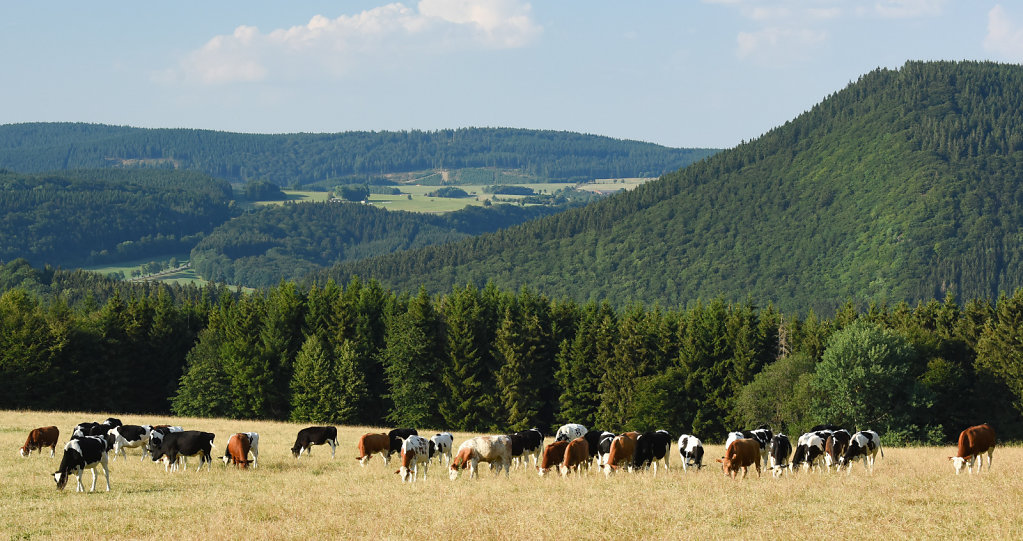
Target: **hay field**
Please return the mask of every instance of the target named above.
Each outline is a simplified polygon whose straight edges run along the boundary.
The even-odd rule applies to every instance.
[[[260,468],[243,472],[216,462],[212,471],[193,472],[196,459],[189,459],[189,472],[167,474],[161,464],[141,463],[139,450],[129,450],[129,459],[111,462],[111,492],[107,493],[101,476],[95,493],[75,493],[73,481],[63,492],[57,492],[51,473],[58,467],[61,451],[51,460],[46,453],[23,459],[16,454],[31,427],[58,425],[63,445],[77,422],[102,420],[112,414],[96,413],[0,411],[0,537],[12,539],[167,538],[171,531],[174,539],[339,539],[343,538],[546,539],[567,535],[581,539],[696,538],[789,538],[824,537],[829,539],[914,538],[1019,538],[1023,533],[1023,448],[997,448],[992,474],[955,476],[947,458],[952,448],[887,448],[871,477],[858,464],[850,474],[804,474],[778,479],[753,477],[741,482],[724,478],[713,458],[721,455],[721,445],[707,446],[710,467],[682,476],[673,444],[673,468],[669,475],[621,474],[606,480],[603,475],[539,478],[535,472],[513,471],[511,477],[451,480],[436,463],[427,480],[406,486],[377,456],[363,469],[354,458],[356,438],[370,428],[340,427],[338,456],[331,461],[328,447],[314,447],[312,456],[295,462],[289,451],[300,425],[287,423],[117,415],[125,424],[169,423],[216,433],[214,456],[222,455],[229,435],[240,430],[260,432]],[[92,473],[86,473],[84,481],[88,490]],[[456,447],[468,435],[458,433]]]

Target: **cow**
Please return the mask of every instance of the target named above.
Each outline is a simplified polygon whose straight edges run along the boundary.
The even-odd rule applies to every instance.
[[[541,477],[545,476],[548,471],[562,463],[564,459],[564,452],[570,442],[563,440],[553,442],[545,447],[540,463],[537,467],[538,472]]]
[[[595,455],[597,464],[598,472],[605,466],[615,434],[605,431],[600,434],[601,435],[596,447]]]
[[[145,428],[150,429],[149,444],[143,447],[142,458],[143,459],[148,455],[151,447],[155,445],[158,446],[165,435],[174,432],[182,432],[183,430],[182,426],[159,425],[152,426],[148,425],[141,425]]]
[[[583,438],[587,441],[589,453],[586,464],[588,469],[591,465],[593,460],[598,454],[601,439],[607,435],[613,436],[612,433],[600,430],[589,430],[584,434]]]
[[[187,457],[199,455],[200,462],[196,470],[197,472],[201,471],[202,465],[207,464],[209,471],[212,466],[212,460],[211,453],[215,437],[213,433],[198,431],[183,431],[166,434],[156,445],[151,438],[149,448],[152,461],[156,462],[163,458],[165,463],[165,471],[172,471],[177,469],[177,463],[179,458],[183,460],[183,471],[187,471]]]
[[[573,471],[578,471],[579,464],[584,464],[589,458],[589,449],[588,443],[585,438],[579,437],[569,442],[565,449],[560,471],[563,478]]]
[[[72,438],[84,436],[102,436],[107,434],[111,429],[122,425],[121,420],[114,418],[108,418],[101,423],[91,422],[79,423],[72,431]]]
[[[825,452],[824,447],[824,442],[818,434],[814,432],[808,432],[799,437],[796,448],[789,466],[790,471],[798,471],[799,467],[806,463],[808,470],[812,470],[815,464],[819,466]]]
[[[224,461],[225,465],[232,463],[243,469],[247,467],[252,461],[248,459],[248,455],[251,448],[251,441],[248,433],[236,433],[229,438],[226,449],[226,454],[219,458]]]
[[[850,433],[844,429],[836,429],[829,435],[825,441],[825,451],[824,460],[829,472],[833,466],[837,468],[839,458],[843,455],[849,444],[851,437]]]
[[[386,466],[389,462],[390,458],[390,439],[387,433],[368,433],[361,436],[356,444],[359,452],[359,456],[354,458],[360,461],[360,466],[364,466],[371,459],[373,454],[378,453],[380,454]]]
[[[76,492],[84,492],[84,488],[81,478],[85,469],[91,469],[93,474],[93,480],[90,492],[94,492],[98,475],[95,468],[102,466],[105,475],[107,491],[110,491],[110,485],[107,442],[102,436],[83,436],[66,443],[62,459],[57,471],[53,474],[58,490],[63,490],[70,475],[75,475],[77,479],[77,485]]]
[[[581,424],[569,423],[571,424],[566,424],[560,427],[556,433],[555,437],[555,441],[570,441],[576,438],[585,436],[587,428]]]
[[[22,457],[28,457],[32,451],[38,450],[41,455],[43,448],[48,447],[51,449],[50,458],[54,458],[55,450],[59,440],[59,429],[55,426],[48,426],[32,429],[29,434],[24,445],[20,448],[19,453]]]
[[[700,440],[694,436],[685,434],[679,437],[677,444],[684,473],[689,467],[695,466],[699,472],[703,465],[702,461],[704,453],[704,449]]]
[[[133,425],[122,425],[109,429],[107,433],[114,437],[112,460],[115,460],[119,452],[126,461],[126,448],[135,448],[142,447],[143,451],[141,460],[145,458],[146,453],[145,448],[147,445],[150,437],[151,429],[145,426]]]
[[[654,478],[656,477],[658,461],[662,461],[666,472],[669,470],[670,445],[672,439],[669,433],[663,430],[642,433],[637,438],[633,461],[634,468],[641,469],[652,466]]]
[[[294,457],[298,459],[304,454],[311,455],[311,446],[327,444],[331,446],[331,459],[334,458],[337,445],[337,429],[333,426],[312,426],[300,430],[297,434],[295,443],[291,450]]]
[[[544,436],[542,432],[536,428],[532,428],[516,433],[522,438],[523,446],[522,455],[520,459],[524,466],[528,466],[529,458],[532,457],[533,466],[537,466],[540,460],[540,456],[544,449]]]
[[[249,438],[250,444],[250,451],[253,457],[252,462],[252,468],[258,468],[259,442],[259,434],[255,432],[242,432]]]
[[[851,438],[844,454],[839,460],[838,467],[848,466],[847,473],[851,473],[852,467],[852,462],[859,458],[863,459],[864,466],[871,474],[876,456],[879,451],[884,457],[879,436],[876,432],[869,430],[865,430],[854,433]]]
[[[760,453],[764,468],[768,467],[771,439],[772,441],[773,434],[769,426],[762,425],[756,429],[730,432],[726,441],[726,450],[731,443],[737,439],[753,439],[758,442],[760,449]]]
[[[496,468],[498,475],[503,467],[507,478],[510,470],[512,441],[506,436],[479,436],[469,439],[461,444],[449,468],[449,476],[451,480],[457,479],[460,470],[468,467],[470,472],[470,479],[478,476],[478,462],[488,462],[492,468]]]
[[[411,435],[418,435],[418,431],[413,428],[397,428],[399,429],[394,429],[388,432],[389,442],[389,448],[388,455],[400,452],[405,439]]]
[[[745,479],[748,473],[748,469],[750,465],[755,466],[759,477],[761,473],[760,460],[760,445],[757,440],[750,438],[742,438],[734,440],[727,448],[725,456],[716,460],[721,463],[724,475],[736,478],[740,469],[743,473],[742,478]]]
[[[443,466],[447,466],[450,462],[452,458],[453,442],[453,434],[446,432],[436,434],[429,439],[432,444],[431,460],[434,454],[438,455],[438,462]]]
[[[418,477],[418,468],[421,463],[424,470],[424,480],[426,479],[430,460],[429,447],[430,441],[417,435],[409,435],[404,441],[400,451],[401,455],[401,467],[394,472],[400,475],[403,482],[415,482]]]
[[[636,445],[639,434],[638,432],[628,432],[616,436],[612,441],[604,469],[605,476],[608,477],[618,469],[622,463],[626,463],[629,470],[631,473]]]
[[[523,455],[525,441],[524,438],[517,433],[505,434],[512,441],[512,450],[511,452],[512,464],[517,468],[519,462],[519,458]]]
[[[779,477],[788,466],[789,457],[792,453],[792,447],[789,439],[784,433],[779,433],[774,435],[771,442],[770,465],[773,477]]]
[[[959,437],[956,456],[950,456],[949,459],[953,464],[956,474],[960,474],[964,465],[968,464],[967,469],[969,475],[973,473],[974,462],[978,473],[981,471],[983,463],[983,454],[986,453],[988,458],[988,468],[990,472],[994,448],[996,443],[995,430],[987,423],[970,427],[962,431]]]

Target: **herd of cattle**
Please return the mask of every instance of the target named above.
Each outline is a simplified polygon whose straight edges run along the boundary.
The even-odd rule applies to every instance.
[[[357,442],[360,465],[365,466],[375,453],[380,455],[386,466],[396,452],[401,457],[398,473],[403,481],[415,482],[422,467],[424,480],[433,458],[448,468],[452,481],[468,468],[470,478],[478,477],[479,463],[484,462],[499,474],[503,468],[507,477],[512,468],[535,468],[541,477],[555,469],[566,476],[582,467],[603,472],[607,477],[623,469],[630,472],[651,469],[656,478],[659,463],[668,471],[672,436],[666,431],[615,433],[588,429],[579,423],[560,426],[552,443],[544,445],[545,435],[536,428],[505,435],[479,436],[466,440],[453,452],[454,435],[445,432],[423,439],[413,427],[362,435]],[[851,471],[853,463],[861,459],[867,472],[872,472],[877,453],[884,455],[878,434],[868,429],[853,433],[835,425],[818,425],[798,438],[794,447],[786,434],[773,434],[768,426],[728,433],[724,456],[717,459],[725,475],[746,477],[750,467],[770,469],[774,477],[801,470]],[[77,491],[84,491],[82,479],[85,470],[93,470],[92,492],[101,467],[110,491],[108,455],[127,457],[124,449],[141,448],[143,461],[149,455],[154,463],[163,459],[166,471],[187,470],[187,457],[199,456],[198,472],[205,465],[211,469],[214,433],[183,430],[180,426],[123,425],[118,419],[109,418],[100,423],[84,422],[75,427],[54,477],[58,489],[64,488],[71,474],[77,477]],[[956,456],[950,458],[956,473],[980,471],[986,453],[990,469],[996,434],[988,424],[966,428],[960,435]],[[231,435],[222,461],[242,467],[258,467],[259,433],[242,432]],[[313,445],[330,445],[333,460],[338,443],[336,427],[316,426],[301,429],[291,450],[296,459],[310,452]],[[699,438],[686,434],[676,439],[683,472],[703,467],[704,448]],[[19,454],[24,457],[48,447],[53,458],[59,438],[59,428],[51,426],[32,430]]]

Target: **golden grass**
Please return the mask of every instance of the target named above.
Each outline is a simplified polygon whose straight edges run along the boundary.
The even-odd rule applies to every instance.
[[[485,471],[479,481],[462,476],[453,483],[435,462],[427,480],[405,485],[377,456],[363,469],[354,458],[356,437],[375,428],[340,426],[338,456],[331,461],[328,447],[315,446],[311,457],[295,461],[289,452],[300,424],[114,414],[127,424],[168,423],[216,433],[214,456],[222,454],[229,435],[240,430],[260,432],[260,468],[243,472],[216,462],[212,471],[193,472],[197,460],[189,459],[189,472],[167,474],[161,464],[139,462],[139,450],[129,450],[129,459],[111,462],[111,492],[105,492],[101,476],[95,494],[74,492],[74,482],[58,493],[51,474],[57,468],[61,453],[23,458],[16,454],[31,427],[58,425],[63,445],[75,423],[111,416],[101,413],[0,411],[0,539],[72,538],[277,539],[391,539],[400,537],[533,539],[569,536],[586,539],[658,537],[662,539],[726,537],[860,539],[883,538],[1018,538],[1023,532],[1023,448],[998,447],[991,474],[955,476],[947,458],[952,448],[888,448],[870,477],[858,463],[850,474],[802,474],[774,480],[769,474],[737,482],[724,477],[713,460],[723,447],[708,446],[708,468],[682,476],[674,447],[669,475],[631,474],[539,478],[533,470],[495,478]],[[456,446],[469,435],[456,432]],[[86,473],[84,482],[88,490],[92,473]]]

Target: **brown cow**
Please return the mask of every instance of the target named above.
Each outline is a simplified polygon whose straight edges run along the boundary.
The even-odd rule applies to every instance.
[[[363,466],[371,459],[374,453],[380,453],[386,465],[389,463],[390,455],[390,439],[386,433],[367,433],[360,437],[357,445],[360,456],[354,458],[360,461],[360,465]]]
[[[731,475],[734,479],[737,475],[741,468],[743,472],[742,478],[746,477],[748,473],[748,469],[750,465],[755,465],[759,477],[761,472],[760,461],[760,446],[758,440],[742,438],[734,440],[729,446],[726,451],[726,456],[716,460],[722,464],[723,473],[727,476]]]
[[[231,463],[236,465],[241,468],[247,468],[252,461],[247,459],[251,448],[251,441],[248,433],[236,433],[229,438],[225,455],[221,457],[225,464]]]
[[[55,449],[59,439],[59,429],[55,426],[49,426],[47,427],[42,427],[31,430],[25,443],[20,450],[21,457],[28,457],[32,451],[38,450],[41,455],[43,448],[50,447],[51,450],[50,457],[54,457]]]
[[[585,438],[580,437],[569,442],[564,452],[564,458],[560,470],[563,477],[568,475],[573,470],[578,471],[579,464],[587,462],[589,458],[589,445]]]
[[[969,427],[961,432],[958,442],[957,455],[949,458],[953,463],[957,475],[961,473],[964,464],[968,464],[967,470],[972,475],[974,463],[977,462],[977,473],[981,472],[983,461],[982,454],[987,453],[989,471],[996,441],[995,432],[991,425],[985,424]]]
[[[610,451],[607,456],[607,460],[604,466],[605,475],[608,476],[619,468],[619,464],[626,461],[631,472],[636,444],[639,434],[638,432],[627,432],[615,437],[612,441]]]
[[[536,467],[541,478],[552,468],[563,462],[565,450],[570,442],[563,440],[561,441],[556,441],[546,446],[543,453],[540,465]]]

